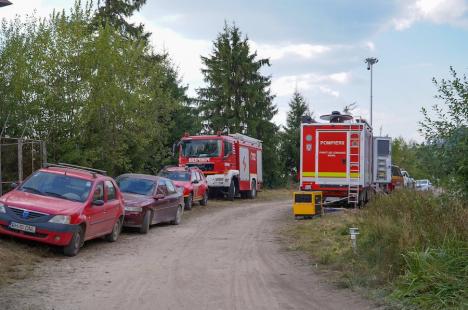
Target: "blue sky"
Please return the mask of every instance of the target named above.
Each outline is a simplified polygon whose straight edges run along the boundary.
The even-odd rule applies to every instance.
[[[367,0],[290,0],[189,1],[175,0],[170,1],[148,0],[142,10],[133,19],[144,23],[150,32],[156,49],[168,51],[182,74],[184,83],[189,85],[191,94],[195,94],[195,89],[203,85],[200,69],[200,55],[209,55],[212,42],[223,26],[224,21],[235,22],[251,41],[253,47],[261,57],[270,58],[272,66],[264,69],[264,73],[272,76],[272,91],[276,94],[275,103],[280,110],[274,121],[279,124],[284,124],[289,100],[296,87],[305,97],[308,103],[317,116],[341,109],[346,105],[355,102],[359,106],[353,113],[367,118],[369,111],[369,74],[363,60],[369,56],[379,57],[379,62],[374,68],[374,130],[394,137],[401,136],[407,139],[423,140],[417,132],[418,123],[422,118],[420,111],[422,106],[429,107],[438,102],[434,97],[436,89],[432,83],[432,77],[447,77],[451,64],[458,73],[468,73],[468,0],[389,0],[385,1]],[[10,18],[16,14],[30,12],[34,7],[39,15],[46,15],[54,8],[66,8],[72,5],[72,0],[56,1],[35,0],[25,1],[10,0],[15,4],[0,10],[0,17]]]

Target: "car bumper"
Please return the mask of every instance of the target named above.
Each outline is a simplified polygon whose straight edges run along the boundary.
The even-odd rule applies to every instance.
[[[143,222],[144,216],[144,212],[126,212],[125,214],[123,226],[128,227],[141,227]]]
[[[13,218],[6,214],[0,214],[0,234],[3,234],[25,239],[36,241],[53,245],[63,246],[69,244],[72,237],[73,233],[77,231],[80,225],[66,224],[61,224],[45,222],[35,223],[37,222],[24,221]],[[33,226],[35,227],[35,232],[33,233],[10,228],[9,226],[11,222],[15,222],[21,224]]]
[[[228,175],[222,174],[215,174],[211,175],[207,175],[206,178],[207,182],[209,187],[229,187],[230,185],[231,180]]]

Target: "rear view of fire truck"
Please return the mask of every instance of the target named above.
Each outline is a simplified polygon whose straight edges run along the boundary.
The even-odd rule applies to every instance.
[[[303,123],[301,127],[301,149],[300,184],[301,190],[307,190],[322,191],[324,198],[336,197],[355,207],[367,201],[372,189],[372,129],[364,119],[355,119],[350,115],[344,115],[334,111],[331,115],[322,115],[320,119],[330,121],[326,123]]]

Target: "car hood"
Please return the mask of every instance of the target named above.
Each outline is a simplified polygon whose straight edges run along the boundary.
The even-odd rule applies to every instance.
[[[186,181],[173,181],[174,185],[178,187],[180,187],[189,188],[191,184],[190,182]]]
[[[154,198],[149,196],[142,195],[129,193],[122,193],[124,200],[125,206],[143,206],[148,205],[154,202]]]
[[[54,215],[58,214],[62,214],[66,215],[75,213],[81,209],[85,203],[72,201],[55,197],[45,196],[31,193],[23,192],[18,190],[14,190],[7,194],[2,197],[1,202],[8,206],[20,208]]]

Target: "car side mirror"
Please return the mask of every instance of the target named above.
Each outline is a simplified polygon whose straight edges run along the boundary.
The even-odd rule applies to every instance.
[[[102,206],[104,205],[104,201],[102,200],[94,200],[93,203],[93,205],[98,206]]]
[[[10,185],[10,189],[12,189],[12,190],[16,188],[16,186],[17,188],[19,184],[14,182],[15,183],[11,183]]]
[[[161,194],[156,194],[152,197],[156,200],[157,200],[165,198],[165,195]]]

